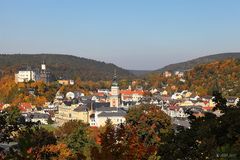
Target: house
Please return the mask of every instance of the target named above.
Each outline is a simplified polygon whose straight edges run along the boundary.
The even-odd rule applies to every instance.
[[[200,100],[200,97],[198,95],[194,96],[195,95],[192,95],[189,97],[191,101],[196,101]]]
[[[165,71],[163,74],[163,76],[167,78],[172,76],[172,73],[169,71]]]
[[[186,81],[186,80],[182,78],[181,77],[179,81],[185,83]]]
[[[165,109],[166,108],[162,107],[162,111],[163,111],[171,117],[173,118],[178,117],[184,118],[188,117],[188,114],[185,113],[182,107],[177,106],[173,105],[169,106],[169,107]]]
[[[74,85],[74,80],[63,79],[61,80],[57,80],[59,84],[67,86],[65,85]]]
[[[239,98],[235,97],[231,97],[227,98],[227,104],[228,106],[233,105],[231,106],[236,106],[239,100]]]
[[[132,90],[128,89],[126,90],[121,90],[120,92],[121,96],[121,100],[125,102],[131,101],[134,102],[138,102],[143,98],[144,92],[143,90]]]
[[[182,97],[181,93],[174,93],[171,97],[171,99],[175,100],[179,100],[183,98]]]
[[[31,112],[33,109],[33,107],[31,103],[24,102],[22,103],[17,107],[19,108],[21,112]]]
[[[192,93],[186,90],[183,90],[181,93],[182,97],[189,98],[192,94]]]
[[[59,84],[64,85],[69,85],[69,80],[62,79],[64,80],[57,80]]]
[[[46,113],[39,113],[36,112],[32,113],[28,113],[22,114],[25,118],[26,121],[36,122],[40,122],[40,124],[48,124],[48,121],[50,117],[50,115]]]
[[[110,91],[109,89],[98,89],[97,93],[98,91],[98,93],[102,93],[106,95],[107,95],[111,92]]]
[[[184,101],[179,104],[181,106],[193,106],[195,104],[191,101]]]
[[[175,73],[174,74],[180,78],[184,76],[184,72],[179,71],[175,71]]]
[[[153,87],[150,91],[151,95],[152,94],[158,93],[158,89],[154,88],[153,90]]]
[[[168,94],[169,93],[165,90],[160,93],[162,96],[167,96]]]

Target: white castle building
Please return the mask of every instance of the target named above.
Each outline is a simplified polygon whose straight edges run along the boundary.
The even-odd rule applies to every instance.
[[[48,78],[49,76],[47,71],[46,70],[46,65],[44,62],[41,64],[41,68],[40,73],[38,72],[36,72],[30,69],[24,70],[17,71],[19,72],[15,74],[15,82],[18,83],[24,82],[35,81],[42,80],[44,82],[48,82],[49,79]]]
[[[23,82],[27,82],[32,80],[33,81],[37,80],[36,79],[36,73],[34,71],[30,70],[26,70],[24,71],[20,71],[16,74],[15,75],[15,81],[16,83]]]

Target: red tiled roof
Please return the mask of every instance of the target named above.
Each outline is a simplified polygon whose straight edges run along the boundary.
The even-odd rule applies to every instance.
[[[17,107],[22,111],[26,111],[30,109],[32,109],[32,105],[29,103],[22,103]]]
[[[210,102],[204,101],[204,103],[205,105],[209,103]]]
[[[204,110],[211,111],[213,107],[207,106],[201,108]]]
[[[102,93],[98,93],[98,96],[104,96],[106,94]]]
[[[169,108],[171,110],[176,110],[177,109],[178,111],[179,107],[175,105],[170,105]]]
[[[132,90],[121,90],[120,93],[124,95],[129,95],[136,94],[143,95],[144,93],[144,91],[142,90],[130,91]]]
[[[5,104],[0,103],[0,110],[2,110],[4,105]]]

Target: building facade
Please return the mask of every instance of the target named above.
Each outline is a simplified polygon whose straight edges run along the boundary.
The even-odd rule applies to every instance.
[[[30,70],[29,71],[25,70],[27,71],[20,71],[16,74],[15,75],[15,82],[18,83],[22,82],[35,81],[36,79],[36,73],[35,72]]]

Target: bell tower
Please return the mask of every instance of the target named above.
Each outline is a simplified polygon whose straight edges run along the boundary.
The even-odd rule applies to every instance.
[[[116,70],[114,70],[114,74],[112,83],[111,90],[110,95],[111,93],[110,100],[110,107],[118,107],[120,103],[119,96],[119,89],[117,81],[117,77]]]

